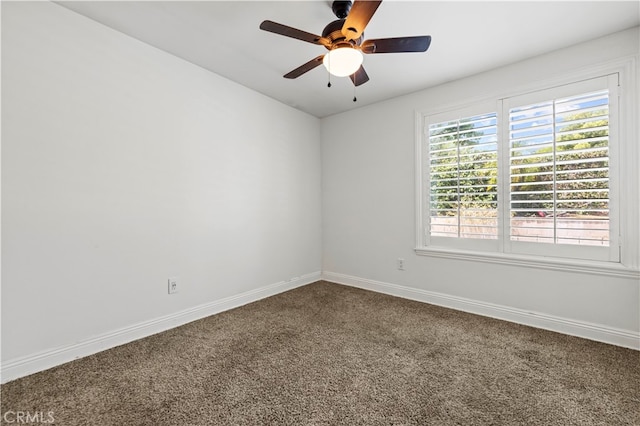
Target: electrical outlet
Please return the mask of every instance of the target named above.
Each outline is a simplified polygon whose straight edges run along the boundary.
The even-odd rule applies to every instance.
[[[178,278],[176,277],[170,277],[168,280],[168,294],[172,294],[177,293],[179,289],[179,285]]]
[[[400,270],[404,270],[404,259],[400,258],[398,258],[397,261],[397,269]]]

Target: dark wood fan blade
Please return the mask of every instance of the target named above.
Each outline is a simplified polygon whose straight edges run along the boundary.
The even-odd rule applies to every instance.
[[[363,84],[370,80],[366,72],[363,67],[362,65],[355,73],[350,76],[350,78],[355,86],[358,86]]]
[[[346,38],[347,41],[358,39],[362,34],[366,26],[382,1],[382,0],[375,1],[363,0],[355,0],[349,12],[341,31]]]
[[[431,41],[431,36],[414,36],[410,37],[403,37],[365,40],[361,45],[362,52],[367,54],[388,53],[413,52],[424,52],[429,48]]]
[[[321,45],[326,45],[331,44],[329,40],[317,35],[310,33],[291,27],[268,20],[264,20],[260,25],[260,29],[277,34],[289,37],[311,43]]]
[[[297,68],[284,75],[284,78],[294,79],[311,70],[322,64],[323,59],[325,55],[320,55]]]

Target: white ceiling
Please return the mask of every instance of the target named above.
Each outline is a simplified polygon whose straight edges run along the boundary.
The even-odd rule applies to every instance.
[[[418,35],[432,35],[432,45],[426,53],[402,53],[366,55],[364,65],[371,80],[356,89],[357,102],[353,103],[354,88],[349,78],[332,77],[332,88],[327,88],[328,75],[322,65],[294,80],[284,79],[283,75],[326,51],[324,47],[260,30],[260,23],[267,19],[315,34],[321,34],[325,25],[335,19],[329,0],[307,1],[65,1],[57,3],[128,35],[317,117],[323,117],[440,84],[584,41],[640,25],[640,1],[505,1],[497,2],[475,1],[412,1],[384,0],[365,29],[365,39]]]

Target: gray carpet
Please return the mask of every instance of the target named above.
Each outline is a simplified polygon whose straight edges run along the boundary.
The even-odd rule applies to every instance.
[[[51,412],[56,424],[63,425],[340,425],[640,425],[640,355],[636,351],[325,282],[318,282],[39,373],[1,385],[2,412],[30,411]]]

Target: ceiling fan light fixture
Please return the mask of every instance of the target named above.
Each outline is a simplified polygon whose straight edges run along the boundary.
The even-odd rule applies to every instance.
[[[337,77],[343,77],[352,75],[359,69],[363,62],[363,55],[360,50],[349,47],[339,47],[328,52],[323,59],[323,63],[328,72]]]

